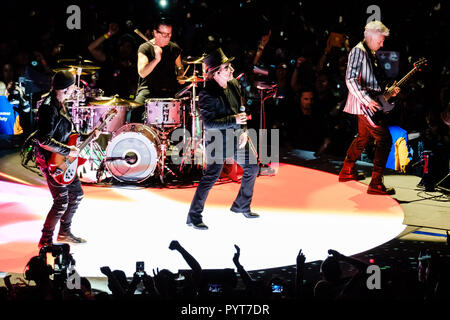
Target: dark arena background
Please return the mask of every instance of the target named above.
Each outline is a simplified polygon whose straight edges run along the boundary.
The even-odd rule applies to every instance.
[[[448,1],[271,1],[239,0],[57,1],[7,1],[1,3],[0,72],[0,301],[45,300],[143,301],[173,304],[166,317],[182,319],[197,315],[228,319],[242,315],[218,303],[222,301],[268,306],[272,314],[252,315],[270,320],[288,304],[290,313],[301,315],[304,305],[326,301],[421,301],[450,300],[450,239],[449,167],[450,133],[450,10]],[[249,130],[254,133],[254,150],[261,158],[251,208],[261,216],[255,220],[230,212],[230,206],[239,190],[243,170],[233,161],[225,165],[207,200],[202,216],[209,230],[196,230],[186,225],[186,215],[205,167],[204,123],[198,112],[198,95],[206,83],[204,57],[219,47],[233,59],[234,77],[239,79]],[[80,153],[87,161],[76,171],[85,193],[71,224],[73,233],[86,239],[87,243],[59,243],[55,236],[51,245],[38,249],[42,227],[53,201],[45,179],[35,163],[33,139],[26,139],[36,130],[38,109],[56,71],[71,71],[75,77],[76,91],[66,102],[75,130],[86,135],[99,125],[113,108],[118,113]],[[366,179],[342,183],[337,180],[348,148],[359,130],[356,116],[343,112],[348,93],[345,78],[349,52],[364,36],[364,25],[373,20],[380,20],[391,30],[377,56],[390,84],[414,71],[395,99],[395,108],[387,115],[393,142],[384,174],[384,184],[397,190],[394,195],[373,195],[366,192],[371,178],[375,144],[371,140],[354,166]],[[135,102],[138,80],[138,47],[153,37],[155,22],[163,16],[172,24],[171,40],[181,48],[182,73],[178,74],[176,94],[164,97],[151,95],[145,103]],[[141,108],[146,117],[130,121],[130,113]],[[204,306],[217,306],[213,309],[195,309]],[[42,262],[45,268],[36,267],[36,261]]]

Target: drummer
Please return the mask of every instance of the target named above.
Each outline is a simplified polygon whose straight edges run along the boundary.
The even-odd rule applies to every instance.
[[[136,102],[144,104],[146,99],[150,98],[173,98],[178,89],[177,75],[183,75],[183,65],[181,59],[181,48],[175,43],[170,41],[172,34],[172,22],[162,17],[155,25],[153,31],[153,38],[140,46],[138,50],[138,60],[137,64],[139,77],[137,92],[135,100]],[[145,107],[138,107],[131,113],[131,122],[141,122]]]

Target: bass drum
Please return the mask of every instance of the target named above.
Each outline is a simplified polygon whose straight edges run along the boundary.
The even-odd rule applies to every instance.
[[[108,144],[106,151],[106,165],[111,174],[118,180],[124,182],[141,182],[153,175],[157,167],[161,152],[160,149],[161,144],[156,130],[140,123],[131,123],[123,126],[114,132],[111,140]]]

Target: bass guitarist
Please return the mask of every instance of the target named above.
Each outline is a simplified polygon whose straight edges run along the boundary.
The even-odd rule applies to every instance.
[[[53,153],[58,153],[64,156],[77,157],[80,151],[77,146],[68,146],[69,136],[73,131],[74,127],[64,102],[72,95],[75,88],[75,80],[73,75],[68,71],[59,71],[54,76],[52,80],[52,89],[44,99],[38,110],[36,139],[38,143],[36,147],[36,162],[45,176],[50,191],[53,198],[53,204],[47,215],[42,231],[42,235],[38,247],[48,246],[52,244],[53,235],[56,224],[60,221],[60,227],[57,239],[58,242],[81,243],[87,242],[83,239],[75,236],[71,233],[71,227],[72,219],[83,196],[80,180],[76,177],[70,184],[64,185],[57,183],[50,173],[48,166],[48,161]]]
[[[379,103],[372,98],[369,92],[380,92],[385,89],[381,87],[385,76],[383,70],[376,57],[375,52],[382,47],[385,37],[389,35],[389,30],[384,24],[379,21],[371,21],[365,27],[364,36],[364,40],[359,43],[350,51],[346,73],[346,83],[349,91],[346,104],[344,111],[358,116],[358,134],[350,146],[347,152],[344,164],[339,174],[339,181],[342,182],[353,180],[360,180],[364,179],[364,175],[357,173],[354,167],[356,161],[359,157],[371,138],[375,139],[375,152],[373,162],[372,178],[367,191],[368,194],[382,195],[390,195],[395,194],[394,188],[387,188],[383,183],[383,173],[392,144],[392,138],[388,126],[383,122],[378,125],[374,124],[369,115],[374,113],[381,108]],[[401,89],[395,86],[392,96],[396,96]]]

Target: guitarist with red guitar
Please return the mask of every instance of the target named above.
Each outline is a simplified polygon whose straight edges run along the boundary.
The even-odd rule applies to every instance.
[[[375,139],[375,151],[373,163],[372,179],[367,190],[367,194],[382,195],[390,195],[395,194],[394,188],[387,188],[383,183],[383,174],[392,143],[392,138],[387,124],[382,121],[375,125],[371,117],[381,109],[381,104],[369,93],[374,92],[382,93],[382,84],[385,77],[384,72],[376,57],[375,52],[382,47],[385,37],[389,35],[389,29],[379,21],[372,21],[365,26],[364,39],[351,50],[349,54],[346,76],[346,83],[349,91],[344,111],[358,116],[358,134],[348,149],[344,163],[339,175],[339,181],[362,180],[364,176],[357,173],[353,166],[371,139]],[[390,89],[390,96],[396,96],[401,89],[394,84]]]
[[[39,242],[39,248],[51,245],[54,231],[56,224],[60,221],[60,227],[57,239],[58,242],[82,243],[87,241],[72,234],[71,229],[72,219],[83,196],[81,184],[76,174],[66,181],[60,176],[66,176],[63,169],[51,164],[50,160],[57,157],[72,159],[77,159],[80,150],[76,145],[76,139],[69,139],[74,129],[70,116],[64,103],[72,94],[75,88],[75,78],[69,71],[58,71],[52,79],[52,89],[46,97],[39,108],[38,114],[36,139],[38,143],[36,149],[36,161],[46,178],[48,186],[53,198],[53,204],[46,218],[42,231],[42,236]],[[98,134],[98,130],[92,133],[93,138]]]

